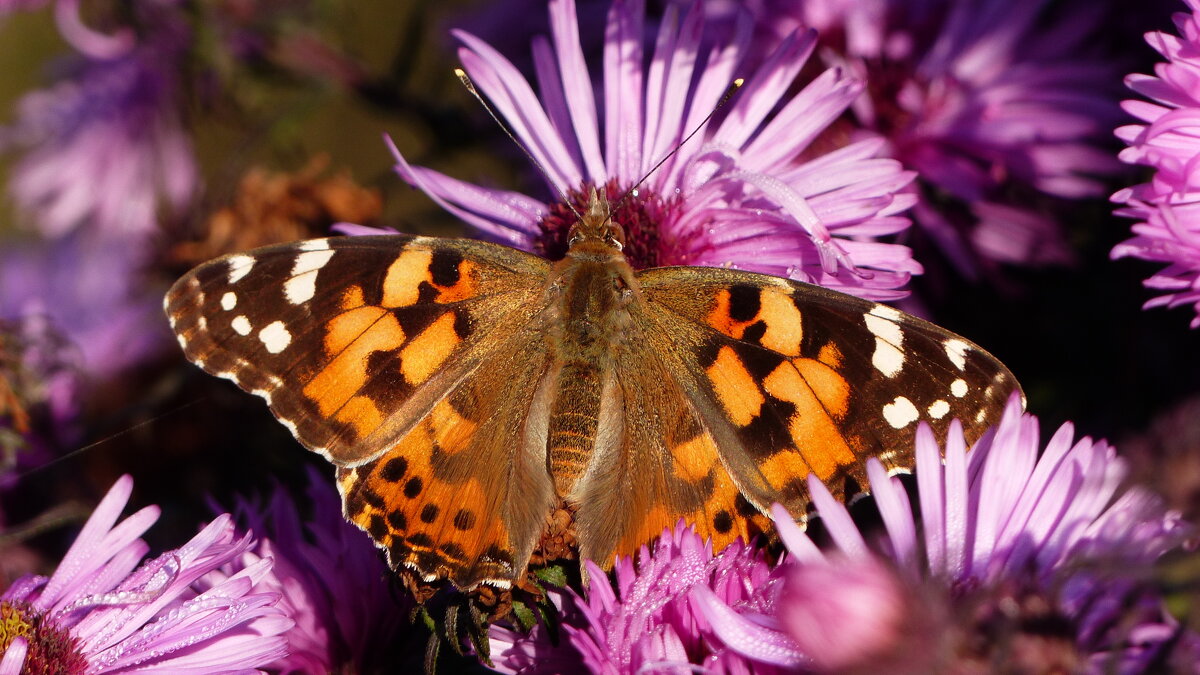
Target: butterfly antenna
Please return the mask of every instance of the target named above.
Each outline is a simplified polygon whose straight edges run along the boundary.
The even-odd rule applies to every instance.
[[[21,473],[15,477],[20,480],[39,474],[76,457],[90,451],[96,447],[132,433],[155,423],[160,420],[178,413],[206,399],[200,398],[181,405],[98,440],[73,450]]]
[[[731,82],[719,100],[705,118],[684,138],[648,171],[613,204],[610,209],[610,217],[628,198],[636,193],[637,189],[667,161],[675,154],[710,121],[717,111],[722,108],[744,83],[744,78],[738,78]]]
[[[582,220],[582,216],[571,203],[565,193],[551,179],[545,167],[515,135],[478,91],[469,77],[462,68],[456,68],[454,72],[469,93],[475,97],[491,117],[526,156],[558,194],[562,202],[573,212],[577,219]]]

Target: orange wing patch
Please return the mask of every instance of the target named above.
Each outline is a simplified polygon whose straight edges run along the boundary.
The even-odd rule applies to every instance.
[[[732,347],[724,346],[719,349],[716,359],[706,370],[708,378],[725,412],[737,426],[746,426],[761,413],[765,399],[761,394],[754,378],[744,365]]]
[[[445,250],[433,250],[414,247],[403,251],[389,267],[383,281],[383,306],[391,308],[411,306],[421,300],[444,304],[455,302],[477,296],[479,291],[478,265],[470,260],[448,256]],[[424,294],[431,292],[435,295],[427,298]]]
[[[705,320],[710,327],[736,340],[748,339],[785,356],[799,356],[803,335],[802,315],[792,299],[791,293],[784,289],[733,287],[717,291],[712,307]]]
[[[400,350],[400,369],[406,381],[413,386],[423,383],[442,365],[459,344],[461,340],[456,331],[457,315],[451,311],[443,314]]]
[[[374,461],[359,467],[338,469],[338,482],[346,504],[346,517],[370,534],[387,553],[393,568],[404,565],[418,570],[426,580],[446,578],[465,589],[486,578],[495,581],[511,579],[516,575],[513,547],[503,520],[497,516],[501,493],[487,488],[478,477],[469,476],[454,484],[437,478],[432,457],[444,448],[449,452],[462,451],[471,438],[475,425],[459,415],[447,415],[444,408],[422,421],[403,440]]]
[[[330,321],[326,328],[325,351],[330,360],[303,388],[304,396],[315,402],[321,415],[351,424],[360,437],[368,435],[382,423],[382,415],[374,402],[359,393],[370,377],[369,360],[373,354],[395,349],[405,342],[405,333],[395,317],[381,308],[367,306],[348,311]]]
[[[705,433],[669,449],[673,460],[671,467],[676,477],[685,480],[690,492],[703,496],[701,504],[689,510],[680,509],[683,499],[671,504],[672,492],[660,496],[668,502],[655,504],[617,544],[616,555],[634,555],[641,546],[652,541],[662,534],[663,530],[673,528],[680,518],[693,525],[700,536],[711,540],[714,550],[719,551],[740,537],[744,541],[748,541],[754,536],[769,529],[770,523],[743,496],[719,460],[719,453],[715,442],[709,434]],[[676,489],[674,494],[678,495],[684,491]]]

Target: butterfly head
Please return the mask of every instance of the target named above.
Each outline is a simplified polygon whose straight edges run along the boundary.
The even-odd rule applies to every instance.
[[[580,251],[601,248],[608,248],[620,252],[625,246],[625,235],[623,227],[612,219],[612,212],[605,193],[591,186],[587,211],[580,215],[580,219],[571,227],[568,237],[568,248],[573,251]]]

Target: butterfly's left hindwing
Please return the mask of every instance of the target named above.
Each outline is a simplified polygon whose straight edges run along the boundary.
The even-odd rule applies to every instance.
[[[915,429],[922,420],[943,435],[951,419],[961,419],[969,443],[998,421],[1010,394],[1020,389],[1015,378],[1000,362],[979,347],[940,327],[885,306],[811,285],[734,270],[677,267],[646,270],[638,275],[650,320],[671,339],[678,377],[720,449],[721,457],[746,497],[762,510],[778,500],[796,514],[804,513],[808,498],[805,480],[810,471],[827,483],[835,495],[841,495],[847,478],[866,486],[865,459],[875,455],[889,468],[911,468]]]

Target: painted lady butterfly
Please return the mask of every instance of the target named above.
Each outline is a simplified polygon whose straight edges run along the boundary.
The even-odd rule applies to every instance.
[[[683,517],[719,548],[766,525],[763,513],[775,501],[802,515],[808,502],[805,478],[813,472],[841,497],[849,478],[866,485],[864,459],[875,455],[892,470],[910,465],[915,428],[922,419],[943,434],[951,418],[961,418],[970,441],[999,419],[1008,395],[1020,388],[1011,373],[989,353],[944,329],[880,304],[785,279],[729,269],[670,267],[633,271],[622,253],[623,235],[604,198],[593,194],[590,209],[573,229],[568,255],[556,264],[504,246],[472,240],[403,236],[342,237],[269,247],[204,263],[179,280],[166,296],[165,310],[189,360],[263,398],[301,443],[335,463],[346,514],[385,550],[393,567],[409,566],[428,580],[447,578],[463,589],[482,583],[506,586],[522,575],[551,510],[563,503],[574,510],[580,554],[603,565],[633,552]]]

